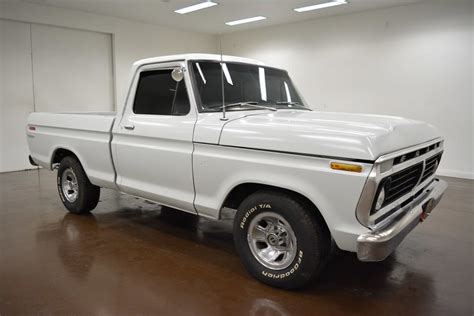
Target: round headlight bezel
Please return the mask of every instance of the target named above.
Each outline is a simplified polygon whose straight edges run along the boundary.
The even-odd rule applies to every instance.
[[[385,188],[383,185],[381,189],[379,192],[376,200],[375,207],[374,206],[375,211],[379,211],[383,206],[385,201]]]
[[[392,178],[388,177],[384,179],[379,183],[379,184],[376,195],[375,195],[370,213],[370,215],[374,215],[375,214],[386,206],[387,190],[390,188],[391,184],[391,179]]]

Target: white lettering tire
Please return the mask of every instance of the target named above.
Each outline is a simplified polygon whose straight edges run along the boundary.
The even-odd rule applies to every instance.
[[[274,191],[259,191],[247,197],[240,205],[234,220],[234,226],[233,230],[235,247],[245,267],[251,275],[260,281],[271,286],[286,289],[295,289],[306,285],[318,275],[329,254],[330,242],[330,237],[326,227],[316,215],[314,210],[297,198],[285,193]]]

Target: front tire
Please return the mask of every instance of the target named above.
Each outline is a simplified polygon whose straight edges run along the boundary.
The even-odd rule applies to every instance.
[[[83,214],[88,213],[96,207],[99,201],[100,193],[100,187],[93,185],[89,180],[84,170],[79,162],[76,158],[68,156],[61,160],[57,174],[57,186],[60,198],[65,207],[72,213],[79,214]]]
[[[251,275],[260,281],[271,286],[286,289],[292,289],[302,287],[317,277],[328,255],[329,244],[330,240],[323,224],[306,204],[291,196],[282,192],[266,191],[259,191],[247,197],[239,207],[234,220],[234,242],[238,253],[245,267]]]

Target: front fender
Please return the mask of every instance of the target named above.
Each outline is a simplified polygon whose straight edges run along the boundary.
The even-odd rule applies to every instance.
[[[355,210],[364,185],[372,166],[367,163],[360,163],[363,169],[361,173],[334,170],[330,168],[330,163],[337,160],[309,156],[305,156],[214,145],[196,144],[193,159],[194,176],[196,192],[195,205],[196,211],[201,215],[217,219],[221,208],[227,196],[235,187],[244,183],[254,183],[272,186],[292,191],[304,196],[314,204],[320,212],[324,219],[339,247],[346,250],[354,250],[356,246],[356,235],[367,230],[357,220],[355,216]]]

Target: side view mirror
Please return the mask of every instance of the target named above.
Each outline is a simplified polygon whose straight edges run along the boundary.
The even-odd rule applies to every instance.
[[[171,74],[172,78],[177,82],[179,82],[183,80],[184,76],[184,72],[182,67],[174,68]]]

